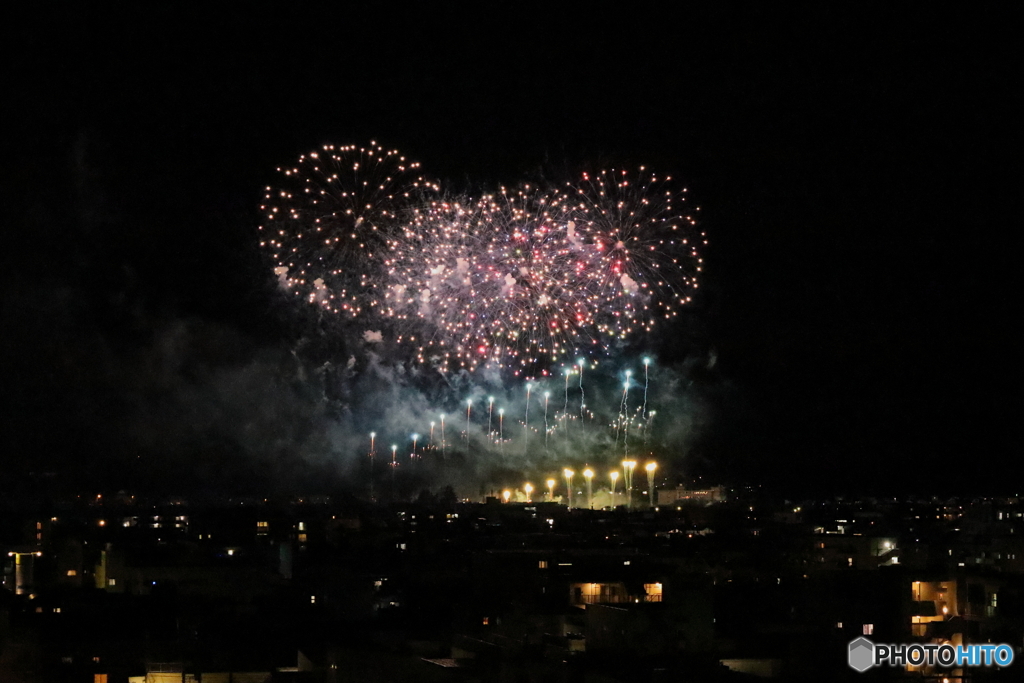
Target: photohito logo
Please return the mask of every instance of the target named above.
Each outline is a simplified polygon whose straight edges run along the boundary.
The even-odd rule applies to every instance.
[[[979,666],[995,666],[1004,667],[1010,665],[1014,658],[1014,651],[1011,646],[1004,644],[976,644],[955,646],[947,644],[876,644],[864,637],[859,637],[848,644],[848,665],[858,672],[863,672],[872,667],[886,664],[890,666],[923,665],[950,667]]]

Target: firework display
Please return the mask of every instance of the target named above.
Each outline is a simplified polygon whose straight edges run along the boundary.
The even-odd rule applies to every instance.
[[[670,177],[661,177],[641,167],[637,172],[613,170],[582,174],[579,180],[556,186],[525,185],[478,196],[441,194],[439,186],[418,175],[419,165],[375,144],[367,148],[325,146],[322,151],[301,156],[297,165],[281,170],[282,186],[266,188],[261,245],[271,253],[279,281],[288,291],[332,313],[390,321],[396,340],[409,348],[418,361],[447,370],[493,364],[525,376],[547,375],[547,368],[565,358],[602,351],[612,342],[651,331],[660,319],[671,319],[692,297],[702,265],[700,249],[707,242],[685,200],[686,189],[673,189]]]

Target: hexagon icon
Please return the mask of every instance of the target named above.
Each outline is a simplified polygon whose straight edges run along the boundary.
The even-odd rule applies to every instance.
[[[862,636],[849,643],[848,652],[848,662],[850,667],[859,672],[863,672],[872,667],[874,663],[874,646],[872,642]]]

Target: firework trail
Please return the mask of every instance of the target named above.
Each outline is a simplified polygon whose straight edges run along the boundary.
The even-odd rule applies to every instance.
[[[524,455],[528,453],[529,435],[529,413],[530,397],[532,388],[532,384],[528,382],[526,386],[526,398],[524,424]]]
[[[393,444],[391,447],[392,452],[391,469],[391,493],[393,499],[396,493],[395,484],[395,475],[398,467],[397,456],[397,445]]]
[[[374,462],[376,454],[375,446],[376,432],[370,432],[370,448],[368,454],[370,461],[369,481],[370,485],[370,500],[376,500],[374,493]]]
[[[502,458],[504,461],[504,446],[503,427],[503,423],[504,407],[499,410],[499,441]]]
[[[656,414],[656,411],[652,410],[648,414],[646,419],[643,424],[644,444],[644,448],[647,449],[648,440],[650,432],[651,425]]]
[[[641,415],[645,420],[647,413],[647,403],[649,383],[649,369],[650,359],[645,357],[643,360],[645,372],[645,378],[642,411]]]
[[[583,385],[583,377],[585,360],[581,358],[577,363],[579,367],[579,388],[581,393],[580,400],[580,431],[581,435],[585,435],[585,417],[584,413],[585,409],[585,393]]]
[[[646,449],[648,441],[650,423],[654,415],[654,411],[648,414],[647,409],[649,382],[649,367],[651,360],[648,356],[643,359],[645,371],[645,377],[643,401],[641,416],[641,428],[643,432],[643,440],[644,448]]]
[[[488,429],[487,433],[488,437],[488,442],[492,444],[493,440],[492,421],[494,397],[490,396],[488,399]]]
[[[544,412],[545,454],[549,452],[548,444],[549,440],[549,436],[548,407],[550,395],[550,391],[544,391]]]
[[[565,435],[566,454],[569,449],[568,426],[568,412],[567,408],[568,402],[568,383],[571,372],[571,368],[565,368],[564,371],[565,379],[564,398],[564,402],[562,414],[563,428]]]
[[[620,401],[619,410],[616,425],[616,434],[615,441],[616,447],[618,442],[618,435],[620,430],[626,423],[626,416],[628,397],[628,391],[630,384],[630,380],[632,372],[629,370],[625,370],[625,379],[623,383],[623,392]]]

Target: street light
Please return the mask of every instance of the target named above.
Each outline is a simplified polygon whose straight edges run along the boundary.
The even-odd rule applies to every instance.
[[[524,489],[527,498],[527,502],[532,502],[531,494],[534,489],[531,483],[527,483],[524,485]]]
[[[556,484],[556,479],[548,479],[546,482],[549,493],[548,494],[549,498],[549,502],[553,501],[553,494],[554,488]]]
[[[611,495],[612,507],[615,508],[615,498],[617,482],[620,473],[616,470],[612,470],[610,474],[610,478],[612,483],[611,490]]]
[[[592,484],[593,471],[589,468],[584,470],[583,474],[586,480],[587,489],[588,505],[588,509],[593,509]]]
[[[15,595],[21,595],[30,591],[34,584],[34,558],[41,557],[42,551],[9,551],[7,556],[15,558]]]

